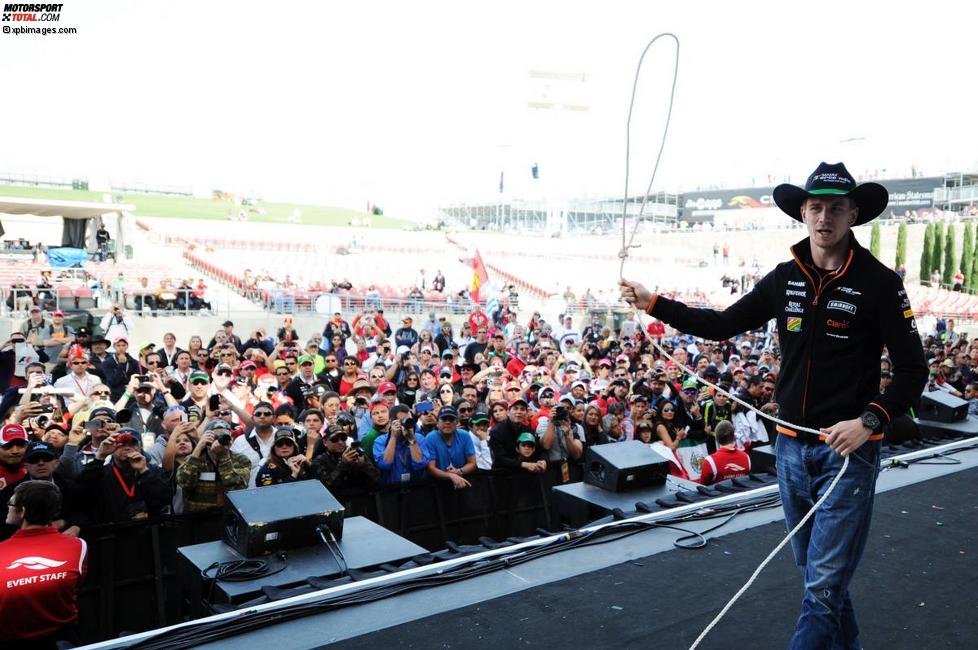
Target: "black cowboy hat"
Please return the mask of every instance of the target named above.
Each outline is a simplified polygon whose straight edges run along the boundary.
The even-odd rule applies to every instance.
[[[854,225],[861,225],[874,219],[884,211],[888,202],[888,192],[881,184],[871,182],[857,185],[855,180],[842,163],[830,164],[822,162],[808,178],[804,188],[788,184],[778,185],[773,192],[773,198],[778,207],[789,216],[801,222],[801,206],[808,197],[847,196],[854,201],[859,211]]]

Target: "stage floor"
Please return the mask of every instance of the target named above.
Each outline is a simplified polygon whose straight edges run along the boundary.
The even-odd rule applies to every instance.
[[[687,648],[784,534],[783,523],[778,521],[709,540],[706,549],[678,550],[652,555],[343,640],[343,648],[508,648],[524,646],[555,648]],[[866,648],[978,648],[978,512],[978,469],[973,468],[877,494],[874,521],[868,545],[851,591]],[[787,548],[781,552],[700,647],[716,649],[785,647],[797,617],[802,593],[800,575]],[[413,615],[422,615],[414,603]],[[397,608],[396,599],[387,606]]]

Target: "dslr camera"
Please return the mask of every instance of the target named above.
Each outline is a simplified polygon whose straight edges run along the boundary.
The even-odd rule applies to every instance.
[[[551,412],[551,417],[555,423],[561,422],[565,422],[570,420],[570,411],[566,406],[560,405],[553,408]]]

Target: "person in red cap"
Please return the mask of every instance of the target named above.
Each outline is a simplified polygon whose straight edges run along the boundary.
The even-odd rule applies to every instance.
[[[76,641],[73,626],[78,617],[76,589],[87,569],[87,544],[83,539],[61,534],[52,524],[61,511],[61,491],[50,481],[32,480],[19,484],[7,504],[6,524],[19,528],[10,539],[0,543],[0,585],[0,612],[3,618],[3,638],[8,647],[54,648],[59,640]]]
[[[517,452],[517,440],[523,434],[528,433],[535,436],[527,420],[528,413],[526,400],[521,397],[517,397],[508,401],[508,418],[495,425],[490,432],[490,447],[493,457],[493,469],[507,469],[513,471],[521,469],[532,472],[543,471],[536,464],[522,461]]]
[[[93,388],[101,383],[101,379],[95,375],[88,372],[90,362],[81,349],[72,350],[68,357],[67,362],[69,372],[54,383],[54,388],[65,388],[73,390],[79,395],[86,398],[90,395]]]
[[[0,490],[8,485],[21,480],[26,476],[27,470],[24,464],[24,458],[28,442],[26,430],[20,424],[10,423],[0,427]]]

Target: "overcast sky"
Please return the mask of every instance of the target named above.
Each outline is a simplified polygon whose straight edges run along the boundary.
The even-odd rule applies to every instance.
[[[647,41],[659,31],[675,31],[682,43],[674,119],[656,188],[674,191],[704,185],[765,183],[769,173],[802,181],[820,160],[844,160],[853,173],[886,169],[889,176],[909,174],[912,163],[928,174],[964,168],[978,170],[974,28],[978,21],[977,3],[751,2],[380,2],[66,1],[60,25],[78,27],[77,36],[0,36],[0,78],[3,84],[0,171],[192,185],[361,208],[371,199],[391,214],[418,215],[440,204],[493,197],[504,169],[508,196],[561,198],[622,193],[625,117],[636,61]],[[671,43],[663,43],[648,59],[633,128],[633,188],[644,187],[662,128],[673,56]],[[545,97],[554,102],[588,106],[586,111],[530,109],[527,104]],[[534,82],[532,70],[574,75],[585,82]],[[540,181],[529,179],[532,163],[539,165]]]

